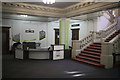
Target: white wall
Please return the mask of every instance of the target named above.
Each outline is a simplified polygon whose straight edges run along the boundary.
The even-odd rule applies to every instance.
[[[53,29],[59,29],[59,21],[52,21],[54,22],[49,22],[48,25],[48,48],[51,44],[55,44],[55,30]]]
[[[14,35],[20,33],[20,42],[23,42],[25,40],[30,40],[35,38],[36,39],[35,42],[40,42],[41,43],[41,47],[47,47],[48,45],[48,35],[47,31],[48,33],[47,25],[48,23],[47,22],[43,22],[31,21],[27,21],[17,20],[3,19],[2,23],[3,21],[2,25],[4,26],[8,26],[11,27],[10,34],[10,39],[11,37],[10,43],[10,47],[13,43],[12,39],[12,35]],[[46,38],[42,40],[39,40],[39,31],[40,31],[43,30],[46,32]],[[25,33],[26,28],[27,29],[33,29],[34,31],[34,33]]]
[[[90,31],[97,31],[97,26],[96,28],[97,23],[97,19],[92,19],[94,20],[85,21],[81,21],[71,22],[70,20],[70,23],[69,28],[70,26],[69,30],[69,46],[71,46],[72,42],[72,30],[70,29],[75,28],[80,28],[79,35],[79,40],[83,38],[88,35]],[[53,29],[57,28],[55,29],[59,29],[59,21],[52,21],[54,22],[49,22],[48,25],[48,48],[51,44],[55,44],[55,30]],[[80,24],[80,26],[76,27],[71,27],[71,25],[73,25],[74,24]]]
[[[93,19],[91,20],[79,21],[73,22],[75,23],[70,23],[70,24],[70,29],[79,28],[80,28],[79,33],[79,40],[80,40],[87,36],[88,34],[89,36],[90,31],[97,31],[97,19]],[[72,30],[70,30],[69,33],[70,34],[69,37],[69,44],[71,47],[72,43]],[[73,25],[74,24],[80,24],[80,26],[75,27],[71,27],[71,25]]]
[[[14,20],[6,19],[3,19],[3,25],[5,26],[9,26],[11,27],[10,34],[11,39],[10,43],[10,47],[13,43],[12,39],[12,35],[14,35],[20,33],[21,37],[20,42],[23,42],[25,40],[30,40],[35,38],[36,39],[35,42],[39,42],[41,43],[41,47],[48,47],[52,44],[55,44],[55,30],[54,30],[55,28],[59,29],[59,21],[47,22],[30,21]],[[82,39],[89,34],[90,31],[97,31],[98,28],[97,27],[98,23],[97,25],[97,19],[94,19],[90,20],[82,21],[70,22],[69,38],[69,46],[71,46],[72,42],[72,33],[71,29],[76,27],[71,27],[71,25],[75,24],[79,24],[81,25],[75,28],[80,28],[79,35],[79,40]],[[40,31],[43,30],[46,32],[46,38],[42,40],[39,40],[39,31]],[[32,33],[25,33],[26,28],[27,29],[32,29],[36,32]]]
[[[72,30],[70,29],[76,28],[80,28],[79,35],[79,40],[83,38],[88,35],[90,31],[97,31],[97,26],[96,28],[97,23],[97,19],[92,19],[94,20],[85,21],[81,21],[71,22],[70,20],[70,23],[69,28],[70,26],[69,30],[69,46],[71,46],[72,42]],[[59,29],[59,21],[52,21],[54,22],[49,22],[48,25],[48,48],[51,44],[55,44],[55,30],[53,29],[57,28],[55,29]],[[80,24],[80,26],[76,27],[71,27],[71,25],[73,25],[74,24]]]
[[[97,31],[100,32],[98,31],[103,30],[107,28],[111,23],[108,19],[110,19],[110,16],[108,14],[104,13],[103,12],[103,16],[98,17],[97,24]],[[105,16],[106,16],[106,17],[105,18]]]

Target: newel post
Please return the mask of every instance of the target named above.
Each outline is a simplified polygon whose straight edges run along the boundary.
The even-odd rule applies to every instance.
[[[73,40],[72,43],[72,58],[77,56],[80,52],[80,41],[78,40]]]
[[[114,67],[113,66],[113,54],[112,56],[113,50],[113,44],[111,43],[109,43],[105,42],[107,43],[102,43],[102,48],[101,46],[102,51],[100,59],[100,63],[106,66],[104,67],[107,69]]]

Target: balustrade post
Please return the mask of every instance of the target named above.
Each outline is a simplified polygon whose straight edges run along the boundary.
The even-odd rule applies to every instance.
[[[101,35],[100,36],[100,41],[102,44],[103,40],[103,34],[104,36],[103,32],[105,31],[101,30],[100,31]]]
[[[94,36],[95,38],[94,32],[92,32],[92,43],[94,43]]]
[[[114,67],[113,66],[113,57],[112,52],[113,54],[113,44],[111,43],[102,43],[102,49],[101,47],[102,51],[100,59],[100,63],[106,66],[104,67],[107,69]]]

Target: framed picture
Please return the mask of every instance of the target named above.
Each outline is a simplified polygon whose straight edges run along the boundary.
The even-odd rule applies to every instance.
[[[12,40],[15,42],[20,42],[20,33],[18,34],[16,34],[12,36]]]
[[[45,34],[45,30],[44,32],[43,30],[39,32],[39,40],[41,40],[45,38],[46,37]]]

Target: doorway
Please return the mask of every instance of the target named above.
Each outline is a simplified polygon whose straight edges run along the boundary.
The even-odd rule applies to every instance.
[[[79,28],[75,29],[71,29],[72,31],[72,40],[79,40]]]
[[[59,29],[54,29],[55,31],[55,44],[59,44]]]
[[[9,53],[9,38],[10,40],[9,35],[9,31],[10,27],[2,27],[2,54],[6,54]]]

